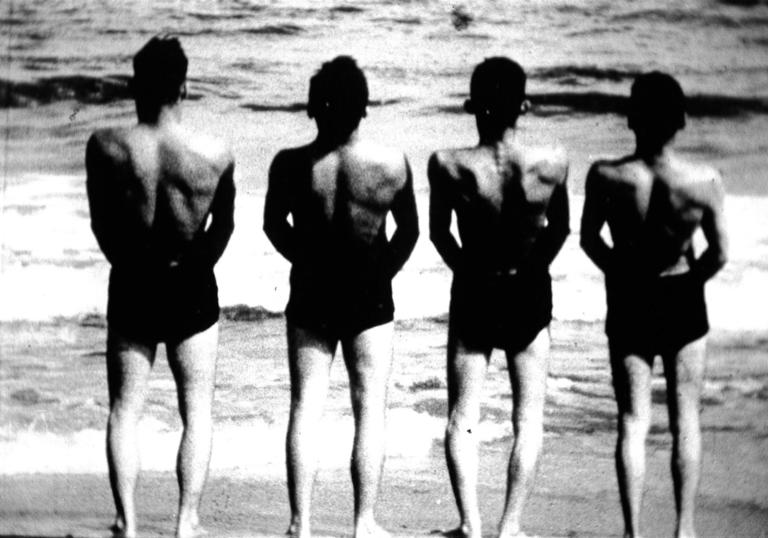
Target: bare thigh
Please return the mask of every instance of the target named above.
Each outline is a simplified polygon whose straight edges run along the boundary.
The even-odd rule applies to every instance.
[[[212,401],[215,381],[219,328],[217,322],[209,328],[203,331],[178,342],[167,344],[168,361],[176,382],[180,412],[183,420],[198,409],[209,411]]]
[[[544,407],[551,340],[548,327],[541,330],[532,343],[523,351],[507,350],[508,369],[513,395],[513,411],[516,419],[521,419],[528,416],[541,417]]]
[[[156,345],[149,345],[125,337],[109,327],[107,335],[107,371],[110,406],[114,406],[116,402],[137,409],[142,405],[148,378],[153,366],[156,354]]]
[[[643,416],[650,413],[651,399],[651,389],[652,371],[654,356],[642,355],[626,351],[618,346],[610,346],[610,360],[613,386],[618,409],[620,414],[628,413],[632,415]]]
[[[287,326],[289,365],[289,371],[293,400],[304,398],[308,393],[320,391],[324,393],[327,388],[331,365],[334,358],[337,345],[336,340],[324,337],[314,331],[297,326],[289,322]]]
[[[675,353],[666,354],[662,356],[665,377],[667,381],[667,398],[670,417],[670,423],[673,428],[677,425],[679,414],[694,411],[698,412],[699,400],[705,369],[706,345],[706,336],[685,345]]]
[[[491,354],[491,350],[468,348],[459,338],[449,337],[447,361],[448,405],[449,417],[454,421],[462,422],[466,420],[475,424],[479,419],[479,406],[488,365]]]
[[[394,321],[367,329],[353,337],[342,341],[344,359],[349,374],[351,388],[353,392],[353,404],[356,399],[354,392],[358,390],[373,391],[380,393],[384,399],[393,359],[392,351],[394,328]]]

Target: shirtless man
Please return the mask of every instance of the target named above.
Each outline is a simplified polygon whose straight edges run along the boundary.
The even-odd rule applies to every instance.
[[[447,533],[452,536],[481,537],[481,523],[476,490],[478,467],[476,431],[479,419],[481,391],[492,350],[498,347],[506,352],[513,395],[513,426],[515,438],[508,470],[506,503],[500,526],[500,537],[520,536],[522,508],[532,487],[542,439],[552,300],[549,267],[569,233],[569,214],[566,182],[568,167],[565,151],[557,144],[540,145],[529,133],[517,128],[518,117],[528,107],[525,98],[525,74],[518,64],[504,57],[488,58],[474,69],[466,111],[475,115],[479,139],[478,146],[434,152],[429,161],[428,174],[431,187],[430,206],[430,234],[432,242],[454,274],[451,296],[447,358],[449,414],[445,443],[449,472],[461,520],[460,528]],[[452,212],[456,213],[461,246],[450,230]]]
[[[190,132],[181,125],[181,102],[186,92],[187,59],[177,39],[155,37],[135,55],[132,85],[138,119],[136,126],[98,130],[89,139],[86,156],[87,182],[92,228],[99,245],[111,265],[108,305],[107,367],[110,407],[107,431],[107,449],[110,480],[117,511],[113,534],[132,538],[137,534],[134,495],[139,467],[137,428],[158,343],[164,342],[177,387],[183,433],[176,463],[180,492],[176,534],[182,538],[200,533],[198,509],[210,459],[212,428],[211,410],[217,353],[219,304],[213,267],[222,254],[233,231],[234,184],[232,155],[219,141]]]
[[[616,464],[626,537],[638,537],[644,474],[645,439],[650,425],[652,364],[657,354],[662,358],[667,384],[667,399],[673,443],[671,463],[677,513],[677,537],[694,537],[694,500],[699,477],[700,450],[699,399],[704,368],[705,341],[708,325],[704,296],[704,283],[718,272],[726,262],[727,240],[723,216],[723,188],[719,172],[710,167],[686,162],[669,149],[676,133],[685,126],[684,95],[679,85],[670,75],[654,72],[637,77],[632,87],[628,110],[628,126],[636,135],[635,153],[617,160],[596,162],[588,173],[581,229],[581,247],[605,275],[608,308],[606,324],[614,386],[619,416]],[[707,241],[707,249],[697,258],[693,252],[693,235],[700,227]],[[612,238],[612,247],[602,238],[601,231],[606,222]]]
[[[291,408],[286,444],[289,495],[292,516],[288,534],[299,537],[310,536],[310,502],[315,473],[315,451],[320,438],[320,420],[328,387],[330,368],[339,341],[349,375],[355,431],[351,468],[354,491],[355,537],[380,536],[385,534],[373,518],[384,455],[387,388],[392,362],[393,312],[391,281],[410,255],[418,236],[418,223],[410,167],[403,153],[366,142],[357,130],[361,119],[366,115],[368,92],[365,76],[352,58],[342,56],[324,64],[310,81],[308,115],[316,121],[318,132],[316,139],[308,145],[279,152],[272,163],[265,206],[264,231],[279,252],[292,264],[290,279],[291,291],[286,311],[291,387]],[[397,228],[388,242],[385,227],[386,217],[391,210]]]

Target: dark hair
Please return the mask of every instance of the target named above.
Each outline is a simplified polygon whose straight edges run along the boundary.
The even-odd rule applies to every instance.
[[[632,85],[627,112],[631,128],[637,128],[643,126],[667,131],[671,134],[685,127],[685,96],[681,87],[677,80],[668,74],[657,71],[654,71],[637,76]]]
[[[348,56],[338,56],[329,62],[325,62],[317,73],[311,78],[310,83],[307,111],[309,117],[314,118],[325,111],[336,121],[354,128],[365,115],[369,96],[366,77],[353,58]]]
[[[526,75],[523,69],[517,62],[505,57],[488,57],[474,69],[470,84],[470,98],[465,104],[466,112],[475,113],[484,109],[502,110],[511,108],[516,111],[525,98]]]
[[[136,99],[142,99],[157,105],[171,104],[181,98],[181,88],[186,79],[188,60],[178,39],[174,37],[156,36],[148,41],[133,58],[134,77],[132,83],[133,94]]]

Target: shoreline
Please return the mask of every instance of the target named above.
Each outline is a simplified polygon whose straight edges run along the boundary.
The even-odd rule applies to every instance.
[[[0,379],[0,403],[4,411],[0,442],[0,536],[105,536],[113,515],[103,445],[106,419],[105,330],[99,324],[60,320],[55,324],[19,322],[3,326],[3,375]],[[288,523],[283,448],[289,398],[283,318],[267,318],[260,321],[222,321],[215,410],[214,455],[202,509],[203,523],[214,536],[279,536]],[[536,485],[524,517],[524,530],[544,536],[619,536],[622,528],[613,460],[617,422],[602,322],[556,322],[552,326],[553,343],[546,404],[544,446]],[[703,474],[698,501],[697,524],[701,536],[763,536],[768,524],[768,423],[768,332],[712,334],[702,405]],[[387,457],[378,512],[382,525],[399,536],[423,536],[435,528],[452,528],[458,521],[442,449],[447,397],[445,386],[445,319],[400,320],[395,335],[395,359],[390,387]],[[149,455],[143,462],[137,502],[143,536],[163,536],[172,534],[177,495],[173,464],[179,429],[173,382],[161,346],[144,412],[149,432],[143,439]],[[346,376],[341,359],[334,362],[324,422],[328,440],[320,450],[313,530],[320,535],[349,536],[352,529],[352,499],[348,465],[352,429]],[[485,534],[491,537],[503,504],[507,460],[512,441],[510,389],[503,354],[495,352],[488,370],[481,405],[479,490]],[[643,520],[648,536],[671,535],[675,523],[669,462],[671,446],[664,403],[665,385],[658,362],[653,377],[653,421],[647,444],[647,481]],[[13,470],[12,449],[29,466]]]
[[[582,434],[545,439],[536,486],[528,502],[523,520],[524,530],[535,535],[564,537],[621,536],[622,522],[613,468],[611,434],[598,434],[599,451]],[[114,512],[106,474],[68,475],[48,473],[0,476],[0,537],[21,536],[61,536],[84,537],[107,536]],[[289,517],[286,487],[281,479],[231,477],[224,473],[211,473],[200,510],[203,524],[212,536],[283,536]],[[459,522],[441,452],[436,446],[429,466],[416,473],[385,468],[377,511],[379,522],[396,536],[424,536],[437,529],[450,529]],[[733,456],[718,459],[708,450],[705,442],[703,478],[697,502],[697,527],[700,536],[762,537],[768,527],[768,506],[764,501],[739,495],[740,485],[733,484],[725,491],[719,485],[732,474],[731,464],[748,465]],[[313,495],[313,532],[319,536],[351,536],[352,526],[352,492],[347,470],[320,470]],[[173,472],[142,473],[137,492],[137,506],[141,536],[172,536],[178,491]],[[668,468],[669,448],[650,445],[642,522],[647,536],[672,536],[674,529],[674,505]],[[507,450],[484,445],[481,449],[479,489],[484,536],[492,536],[503,504]],[[742,442],[734,432],[716,433],[716,443],[735,448]]]

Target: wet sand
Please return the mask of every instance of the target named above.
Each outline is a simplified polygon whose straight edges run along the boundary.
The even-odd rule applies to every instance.
[[[615,411],[600,323],[554,323],[545,437],[537,484],[523,520],[528,533],[546,536],[619,536],[622,528],[613,462]],[[763,334],[714,333],[710,341],[708,373],[702,400],[703,468],[696,523],[701,536],[764,536],[768,527],[768,389],[768,338]],[[398,322],[389,424],[392,449],[386,466],[378,513],[383,526],[401,536],[415,536],[454,526],[458,519],[448,480],[440,438],[434,438],[421,457],[409,459],[407,426],[399,412],[414,410],[442,425],[446,408],[444,381],[444,319]],[[47,462],[44,472],[26,473],[4,469],[0,476],[0,536],[106,536],[114,509],[102,461],[87,473],[72,473],[61,460],[61,472],[57,472],[57,461]],[[56,415],[53,404],[42,388],[40,397],[24,403],[7,398],[29,384],[29,374],[14,365],[30,364],[30,356],[39,358],[34,374],[45,388],[49,370],[42,365],[56,357],[79,357],[86,370],[69,360],[68,376],[49,374],[92,398],[103,399],[103,329],[91,319],[47,325],[18,323],[2,346],[6,367],[1,381],[4,422],[16,420],[32,429],[43,427],[29,416]],[[246,455],[245,472],[214,465],[203,503],[202,520],[213,536],[282,535],[288,523],[288,502],[280,463],[262,469],[259,459],[269,445],[281,447],[283,430],[279,424],[251,446],[240,447]],[[511,402],[503,356],[493,357],[483,399],[483,424],[503,434],[481,434],[480,496],[485,535],[492,536],[503,505],[506,463],[512,438],[507,432]],[[255,379],[280,378],[285,362],[282,318],[253,321],[223,321],[218,382],[221,401],[253,378],[249,373],[238,388],[232,385],[254,367],[263,374]],[[643,520],[647,536],[670,536],[674,528],[674,506],[669,468],[671,443],[666,421],[663,378],[657,370],[653,383],[654,420],[647,446],[647,481]],[[341,464],[321,466],[316,487],[313,530],[320,535],[349,536],[352,529],[352,494],[344,457]],[[144,471],[138,491],[139,522],[143,536],[172,535],[177,498],[176,481],[171,471]],[[254,389],[257,407],[280,420],[287,411],[287,378],[280,384]],[[343,371],[334,378],[327,412],[349,421]],[[217,429],[236,412],[231,403],[217,402]],[[88,426],[100,425],[106,409],[96,406],[97,411],[86,413]],[[161,383],[167,375],[160,358],[154,375]],[[6,451],[20,441],[7,434],[2,445]],[[149,406],[146,413],[162,417],[162,407]],[[229,441],[219,438],[219,449],[214,441],[214,456]],[[71,419],[68,429],[82,427],[80,419]],[[100,445],[94,454],[104,454]]]

